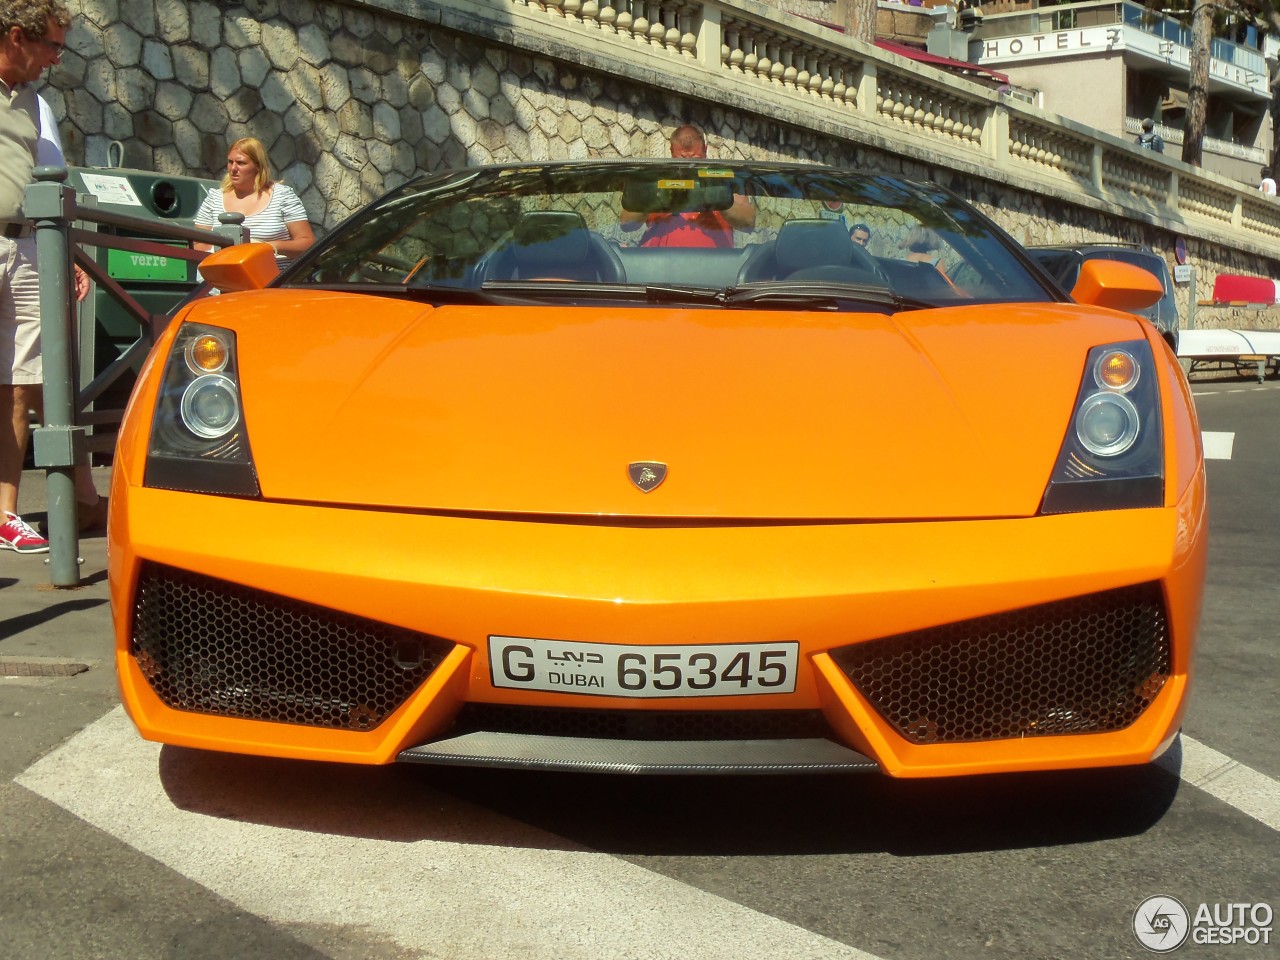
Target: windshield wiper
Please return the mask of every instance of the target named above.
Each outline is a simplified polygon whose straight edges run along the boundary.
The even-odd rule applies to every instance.
[[[840,311],[852,303],[885,307],[895,311],[934,308],[935,303],[901,295],[882,285],[810,281],[752,283],[734,287],[720,287],[650,284],[645,285],[575,281],[516,280],[512,281],[485,281],[483,292],[534,299],[574,299],[643,300],[647,303],[735,308],[749,308],[757,305],[802,310]]]
[[[726,305],[726,295],[729,288],[719,288],[696,286],[662,285],[649,284],[644,287],[645,300],[650,303],[671,304],[713,305],[722,306]]]
[[[392,297],[437,303],[460,304],[494,304],[502,301],[479,289],[446,285],[424,284],[407,287],[397,283],[350,282],[321,282],[317,283],[287,283],[282,286],[297,289],[301,288],[367,295]]]
[[[563,280],[549,278],[522,280],[489,280],[482,283],[482,290],[487,293],[521,297],[530,300],[557,299],[587,299],[634,300],[642,298],[642,289],[634,285],[610,282]]]
[[[896,310],[929,309],[937,305],[931,302],[898,294],[886,286],[838,282],[801,281],[757,283],[725,289],[721,294],[726,307],[749,307],[757,304],[786,305],[801,309],[838,311],[846,303],[860,303],[890,307]]]
[[[781,281],[720,288],[650,284],[645,287],[646,300],[655,303],[684,303],[698,305],[712,305],[734,308],[762,305],[789,307],[797,309],[838,311],[849,302],[889,307],[895,310],[932,308],[933,303],[901,295],[882,285],[807,281]]]

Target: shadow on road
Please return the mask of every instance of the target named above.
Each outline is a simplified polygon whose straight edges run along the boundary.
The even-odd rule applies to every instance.
[[[547,848],[587,848],[618,855],[718,856],[807,855],[885,852],[904,857],[1075,844],[1141,834],[1156,824],[1172,804],[1179,787],[1177,755],[1170,753],[1157,765],[1101,770],[960,778],[938,781],[897,781],[875,774],[850,775],[693,777],[562,774],[416,766],[373,768],[216,754],[168,746],[161,751],[159,773],[166,793],[177,807],[206,815],[333,834],[411,842],[421,840]]]
[[[93,609],[109,602],[105,599],[86,599],[64,601],[26,614],[6,617],[0,624],[0,641],[39,627],[67,614]]]

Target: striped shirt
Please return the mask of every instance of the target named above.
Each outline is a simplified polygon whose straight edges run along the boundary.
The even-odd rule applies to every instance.
[[[260,211],[245,218],[244,225],[249,228],[250,240],[257,242],[267,242],[290,239],[287,224],[308,221],[307,213],[295,191],[285,183],[275,182],[270,189],[270,198],[266,207]],[[218,216],[226,211],[223,192],[220,188],[211,188],[194,219],[195,225],[214,226],[219,224]],[[290,261],[277,254],[278,264],[282,270]]]

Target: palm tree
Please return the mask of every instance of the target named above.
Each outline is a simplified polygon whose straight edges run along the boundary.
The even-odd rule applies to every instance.
[[[1188,164],[1199,167],[1202,162],[1204,132],[1207,118],[1209,65],[1213,30],[1213,17],[1217,4],[1210,0],[1194,0],[1191,18],[1191,38],[1192,44],[1189,55],[1190,74],[1188,88],[1188,101],[1184,124],[1182,160]]]

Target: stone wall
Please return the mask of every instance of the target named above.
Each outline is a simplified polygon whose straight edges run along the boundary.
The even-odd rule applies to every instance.
[[[682,61],[671,60],[669,77],[643,64],[608,71],[566,42],[535,45],[517,35],[493,37],[444,28],[417,15],[440,6],[410,0],[244,0],[238,5],[199,0],[69,0],[75,17],[61,66],[53,70],[45,92],[58,116],[71,164],[105,165],[112,141],[123,143],[124,166],[182,175],[219,176],[229,142],[249,134],[265,141],[276,174],[297,189],[316,227],[329,228],[385,189],[423,170],[487,162],[665,154],[667,133],[680,122],[696,122],[708,131],[713,157],[822,162],[940,182],[973,201],[1025,243],[1124,240],[1171,252],[1174,236],[1166,229],[1004,180],[978,177],[918,148],[897,152],[892,140],[857,141],[828,123],[793,112],[787,121],[751,110],[747,100],[691,92],[674,81]],[[1218,272],[1280,275],[1277,265],[1254,254],[1189,237],[1204,297]]]
[[[1194,326],[1203,329],[1234,329],[1256,331],[1271,331],[1280,330],[1280,305],[1235,305],[1206,303],[1198,305],[1194,313]]]

